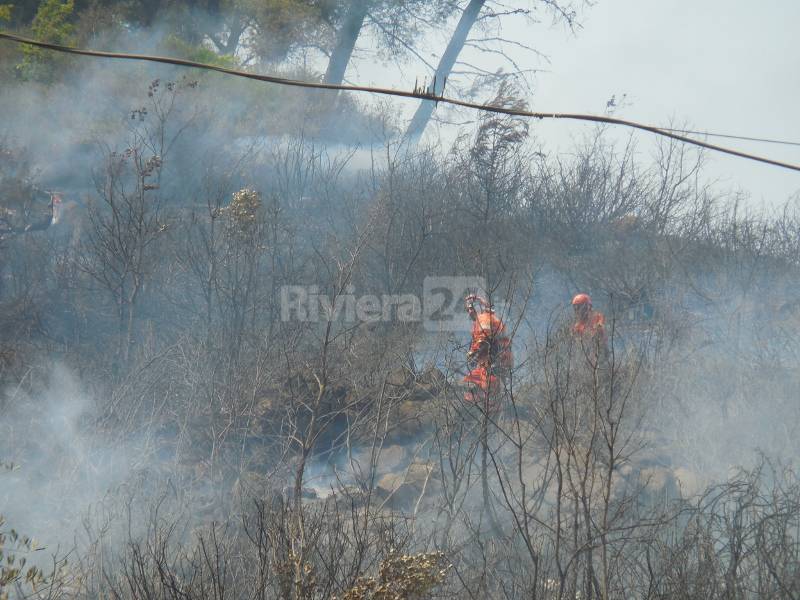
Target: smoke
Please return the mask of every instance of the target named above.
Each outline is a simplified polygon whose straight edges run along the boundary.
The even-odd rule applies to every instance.
[[[85,61],[57,86],[17,85],[0,89],[0,104],[15,107],[0,133],[29,150],[40,188],[63,191],[65,212],[56,225],[75,227],[68,241],[51,232],[13,239],[0,267],[3,319],[13,323],[10,307],[25,306],[34,316],[19,326],[17,366],[37,366],[1,372],[10,382],[0,403],[0,459],[15,468],[0,474],[0,513],[16,528],[47,546],[84,550],[101,536],[121,552],[131,538],[151,534],[153,512],[193,525],[230,520],[252,502],[290,499],[299,465],[304,463],[301,492],[313,508],[345,497],[354,513],[374,494],[373,507],[420,517],[420,532],[446,524],[443,536],[461,537],[470,554],[487,518],[516,533],[510,511],[531,501],[524,489],[537,491],[532,513],[551,525],[553,462],[572,452],[561,474],[572,475],[586,440],[578,430],[570,450],[546,438],[556,427],[543,416],[557,391],[544,360],[554,339],[568,339],[571,295],[588,291],[605,318],[622,377],[635,379],[634,397],[622,431],[636,441],[612,477],[618,493],[623,478],[665,488],[670,477],[689,495],[757,464],[762,455],[789,463],[799,455],[798,315],[789,299],[798,296],[796,260],[778,244],[762,252],[757,225],[770,240],[788,221],[726,220],[723,201],[709,201],[690,176],[664,182],[671,172],[694,172],[688,164],[635,167],[632,153],[618,160],[597,140],[580,151],[574,163],[531,156],[523,141],[510,139],[495,165],[484,144],[478,168],[466,136],[445,156],[436,149],[404,154],[394,136],[390,115],[359,111],[324,127],[322,104],[334,98],[155,65]],[[486,277],[499,314],[515,332],[515,402],[488,416],[463,401],[462,381],[469,330],[437,336],[412,323],[342,324],[280,322],[279,290],[285,285],[315,286],[324,293],[354,285],[360,293],[420,293],[428,275]],[[146,182],[153,235],[136,246],[137,224],[104,238],[102,189],[119,154],[134,147],[164,168]],[[125,32],[110,49],[159,52],[169,34],[167,25]],[[226,206],[237,189],[255,189],[254,225],[234,231]],[[594,454],[593,475],[602,480],[602,449]],[[131,269],[128,248],[141,249],[142,261]],[[29,256],[39,256],[40,269],[27,269]],[[585,423],[587,413],[578,407],[573,422]],[[513,508],[490,510],[504,498]]]
[[[800,347],[786,332],[797,327],[797,321],[782,315],[780,309],[791,278],[788,272],[783,275],[768,274],[747,294],[733,294],[693,315],[692,331],[675,350],[676,360],[662,365],[655,381],[656,394],[663,399],[656,405],[653,417],[670,443],[673,462],[691,468],[707,481],[723,481],[740,468],[752,469],[762,456],[793,465],[798,455],[797,430],[800,414],[796,399],[800,386],[795,365]]]
[[[44,189],[68,192],[66,199],[81,201],[94,192],[97,166],[108,150],[124,151],[136,120],[132,112],[148,107],[148,85],[155,80],[165,82],[196,81],[199,86],[181,102],[181,116],[173,119],[176,129],[191,124],[173,150],[172,162],[183,169],[183,179],[187,180],[202,178],[203,170],[196,158],[205,154],[207,160],[217,160],[220,148],[249,146],[254,139],[276,141],[284,135],[323,139],[323,144],[339,150],[382,141],[387,132],[387,122],[349,97],[339,98],[318,92],[256,83],[199,70],[190,70],[151,63],[68,58],[68,66],[55,83],[21,82],[0,88],[0,105],[13,108],[13,117],[0,123],[0,134],[15,145],[26,148],[34,159],[37,183]],[[95,33],[94,43],[109,51],[175,55],[173,22],[164,15],[146,27],[127,26]],[[314,73],[300,73],[297,66],[285,63],[265,66],[275,75],[285,74],[314,79]],[[335,106],[332,127],[320,117],[325,106]],[[192,10],[185,18],[198,21],[208,17],[198,10]],[[150,109],[148,123],[156,117]]]
[[[22,386],[4,391],[0,419],[0,454],[5,462],[13,465],[11,471],[0,473],[0,505],[3,515],[17,530],[37,539],[40,545],[50,549],[71,547],[80,523],[88,511],[116,493],[120,487],[145,468],[149,459],[142,451],[142,444],[132,440],[117,439],[113,441],[94,435],[93,424],[96,420],[97,402],[65,365],[53,364],[46,373],[32,371],[29,375],[38,379],[32,388]]]

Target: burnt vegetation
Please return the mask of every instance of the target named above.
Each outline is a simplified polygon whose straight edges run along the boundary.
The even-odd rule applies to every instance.
[[[509,598],[576,599],[649,598],[800,598],[800,483],[797,478],[800,371],[800,211],[797,199],[773,214],[749,211],[745,200],[703,184],[701,154],[668,140],[651,159],[595,130],[571,156],[552,157],[535,150],[534,125],[512,117],[486,115],[446,151],[405,147],[387,113],[361,115],[384,136],[383,144],[326,146],[305,130],[249,133],[263,113],[219,111],[219,77],[156,79],[113,108],[117,121],[101,126],[55,189],[33,166],[47,161],[27,154],[11,135],[0,142],[0,495],[0,596],[129,600]],[[481,276],[513,339],[515,366],[493,409],[464,403],[462,386],[468,330],[438,332],[420,319],[330,319],[324,311],[352,295],[425,295],[426,276]],[[577,291],[589,291],[606,316],[609,351],[592,361],[569,333],[568,300]],[[285,286],[300,286],[325,300],[316,319],[300,319],[285,307]],[[493,101],[504,106],[522,105],[506,82]]]
[[[653,166],[641,167],[632,148],[613,149],[599,132],[571,159],[554,160],[530,151],[528,125],[509,117],[483,117],[474,134],[459,140],[444,157],[428,151],[400,152],[387,141],[384,165],[361,170],[303,137],[218,147],[192,165],[191,149],[212,127],[190,98],[202,91],[189,81],[152,83],[118,146],[98,145],[93,184],[42,232],[19,228],[3,232],[2,301],[3,453],[18,468],[3,475],[3,510],[42,539],[34,573],[4,568],[3,589],[47,597],[182,598],[422,598],[426,597],[657,598],[788,598],[800,594],[797,529],[800,519],[796,474],[798,212],[791,203],[778,215],[750,215],[741,204],[698,185],[701,157],[667,143]],[[415,321],[305,321],[282,316],[281,286],[311,286],[331,302],[348,293],[422,294],[425,276],[440,273],[483,276],[513,332],[516,366],[496,412],[464,403],[459,385],[466,333],[436,334]],[[559,307],[574,289],[590,289],[607,314],[610,351],[605,361],[589,362],[565,330]],[[5,142],[2,169],[7,214],[40,199],[18,148]]]

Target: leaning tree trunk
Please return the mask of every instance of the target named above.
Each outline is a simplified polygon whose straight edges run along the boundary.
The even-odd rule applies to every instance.
[[[471,0],[462,14],[454,33],[447,46],[441,58],[435,73],[435,87],[433,91],[436,95],[441,94],[444,81],[450,74],[460,53],[463,48],[469,33],[486,1],[484,0]],[[420,138],[435,108],[435,101],[423,100],[417,110],[406,132],[407,137],[413,144]]]
[[[337,85],[342,83],[346,69],[363,25],[371,0],[354,0],[350,6],[340,30],[337,35],[336,44],[332,52],[323,82]]]

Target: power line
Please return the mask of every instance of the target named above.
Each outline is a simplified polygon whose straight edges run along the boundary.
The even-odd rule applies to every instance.
[[[60,52],[93,57],[148,61],[209,70],[250,79],[283,85],[306,88],[362,92],[431,101],[495,113],[541,119],[559,119],[576,120],[625,126],[649,132],[679,141],[716,151],[800,172],[800,166],[767,158],[712,144],[681,135],[667,129],[612,117],[586,114],[533,112],[480,104],[435,95],[425,91],[415,90],[411,92],[386,88],[364,86],[310,82],[259,74],[182,59],[151,55],[97,51],[64,46],[31,39],[0,31],[0,39],[31,45]]]
[[[711,137],[719,137],[724,138],[768,143],[795,146],[800,146],[800,142],[784,140],[779,140],[767,138],[752,137],[729,134],[714,133],[705,131],[699,131],[679,129],[667,128],[661,127],[662,131],[700,135]]]

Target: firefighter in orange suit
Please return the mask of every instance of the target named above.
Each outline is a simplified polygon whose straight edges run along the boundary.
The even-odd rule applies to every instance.
[[[605,325],[605,317],[602,313],[593,309],[591,297],[585,293],[580,293],[574,296],[572,303],[575,314],[575,320],[571,330],[574,337],[581,341],[588,358],[597,357],[604,359],[607,357],[608,347]],[[596,367],[597,360],[591,360]]]
[[[511,341],[508,336],[505,325],[485,299],[475,295],[468,295],[465,300],[465,308],[472,321],[472,337],[467,359],[470,369],[469,373],[464,377],[464,381],[470,388],[465,395],[465,400],[469,402],[490,404],[489,395],[502,391],[505,381],[510,374],[513,364],[513,357],[511,349]]]

